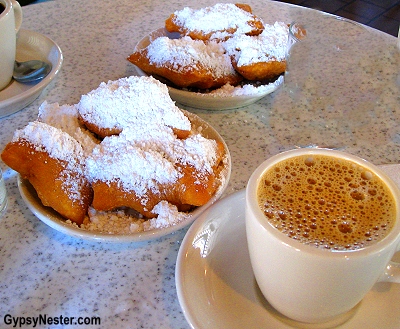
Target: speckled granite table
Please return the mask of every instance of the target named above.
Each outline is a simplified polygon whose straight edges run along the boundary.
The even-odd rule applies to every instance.
[[[100,316],[102,321],[101,328],[189,328],[176,296],[174,276],[176,256],[186,229],[153,241],[127,244],[112,244],[81,241],[58,232],[43,224],[27,209],[18,192],[15,173],[2,164],[9,196],[9,206],[6,215],[0,219],[0,327],[5,328],[3,315],[24,316],[37,316],[42,313],[51,316]],[[233,163],[232,176],[226,194],[243,189],[251,173],[262,160],[282,150],[312,144],[345,148],[349,152],[360,155],[378,164],[399,162],[400,148],[400,61],[395,38],[375,30],[366,28],[366,36],[352,46],[360,53],[359,63],[364,70],[347,71],[345,77],[339,68],[324,74],[333,86],[348,82],[336,97],[341,102],[323,107],[318,96],[305,101],[294,96],[286,87],[247,107],[233,110],[210,111],[187,108],[200,116],[216,128],[229,146]],[[62,104],[78,102],[81,95],[97,87],[100,82],[136,74],[134,68],[125,60],[138,40],[147,33],[163,25],[164,20],[171,12],[187,5],[187,0],[170,0],[167,5],[155,0],[141,1],[58,0],[24,7],[24,28],[44,34],[58,43],[64,53],[64,63],[60,74],[30,106],[0,121],[0,150],[10,140],[15,129],[20,128],[36,118],[38,106],[45,100]],[[313,22],[323,27],[325,23],[320,12],[265,0],[248,1],[256,13],[269,23],[279,20],[286,21]],[[214,4],[211,0],[197,0],[194,6],[199,7]],[[301,92],[312,94],[313,85],[309,80]],[[345,41],[348,35],[337,32],[338,37]],[[346,63],[333,61],[337,68]],[[51,328],[61,328],[55,324]]]

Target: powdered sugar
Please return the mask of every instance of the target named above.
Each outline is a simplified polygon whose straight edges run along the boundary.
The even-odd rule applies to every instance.
[[[172,205],[165,201],[162,201],[154,207],[154,212],[159,216],[147,220],[142,218],[137,214],[131,214],[124,209],[112,211],[104,212],[97,211],[90,207],[88,213],[88,217],[81,226],[81,228],[89,231],[106,233],[111,235],[116,234],[129,234],[150,231],[156,229],[161,229],[170,227],[178,224],[188,219],[192,215],[187,213],[179,212],[176,206]]]
[[[234,96],[241,97],[248,97],[258,95],[264,95],[270,92],[275,90],[278,86],[282,84],[284,79],[283,76],[279,76],[275,81],[267,84],[253,85],[255,84],[245,84],[238,86],[232,86],[229,84],[227,84],[218,89],[211,91],[208,95],[214,95],[220,97],[230,97]]]
[[[25,140],[34,145],[37,151],[44,151],[48,153],[51,158],[58,159],[65,161],[68,166],[72,168],[77,167],[77,164],[83,162],[84,154],[81,144],[78,142],[68,134],[59,129],[38,121],[30,122],[24,129],[15,131],[12,141],[15,142]]]
[[[91,133],[80,124],[78,117],[78,110],[76,105],[64,105],[60,106],[56,103],[51,104],[45,101],[41,105],[39,108],[38,120],[59,129],[68,134],[79,142],[86,154],[90,154],[94,147],[100,142]]]
[[[190,31],[201,31],[206,34],[212,33],[214,31],[218,31],[216,35],[210,37],[210,39],[222,37],[223,32],[234,28],[238,33],[243,34],[248,33],[254,29],[249,23],[249,21],[253,21],[253,15],[239,8],[233,4],[224,4],[220,3],[210,7],[208,7],[197,10],[192,9],[187,7],[179,11],[174,12],[176,22],[181,26]]]
[[[154,212],[158,215],[157,219],[151,219],[146,223],[144,225],[144,229],[147,230],[153,229],[164,228],[172,226],[188,218],[188,214],[179,212],[177,208],[173,205],[172,205],[164,201],[159,202],[154,208]]]
[[[175,164],[177,163],[193,165],[198,171],[211,173],[217,159],[216,150],[216,142],[205,138],[198,134],[190,136],[183,140],[178,139],[168,127],[150,131],[144,134],[142,129],[126,129],[118,136],[106,137],[100,145],[96,147],[86,161],[88,176],[91,181],[119,181],[122,187],[128,191],[135,191],[136,195],[144,197],[148,189],[158,193],[159,184],[173,184],[182,176]]]
[[[195,134],[183,140],[177,138],[170,126],[178,127],[187,129],[191,127],[190,122],[174,104],[167,94],[161,93],[160,98],[157,90],[160,83],[152,77],[132,77],[105,84],[101,84],[99,88],[89,93],[89,97],[83,95],[79,107],[79,111],[83,116],[89,113],[97,124],[99,114],[96,109],[103,107],[100,111],[105,111],[106,115],[115,116],[122,131],[119,135],[106,137],[93,151],[86,159],[87,174],[90,181],[118,182],[125,191],[134,191],[136,195],[144,197],[148,190],[158,192],[157,188],[162,184],[174,184],[182,175],[176,167],[176,163],[191,164],[200,172],[210,172],[217,159],[216,152],[216,142]],[[125,118],[116,117],[114,113],[122,113]],[[119,106],[130,111],[120,110]],[[162,91],[167,91],[163,84]]]
[[[149,61],[157,66],[168,66],[174,71],[183,73],[192,71],[195,69],[200,70],[204,69],[212,74],[215,78],[236,74],[231,62],[230,57],[226,54],[224,49],[221,44],[214,42],[205,43],[201,40],[194,40],[186,36],[179,39],[171,39],[167,37],[160,37],[151,42],[147,48]]]
[[[88,216],[79,228],[94,232],[100,232],[108,234],[128,234],[145,231],[144,230],[143,224],[147,221],[136,214],[131,214],[121,209],[122,210],[109,211],[105,212],[97,211],[93,208],[89,206]],[[68,224],[76,225],[72,223]]]
[[[276,61],[281,61],[285,60],[288,37],[288,26],[282,22],[276,22],[272,25],[265,25],[262,33],[257,36],[249,36],[242,34],[236,34],[226,41],[223,45],[228,54],[234,57],[238,67],[249,65],[254,63]]]
[[[102,143],[93,151],[92,155],[87,158],[87,166],[88,176],[91,181],[103,181],[107,182],[114,181],[120,181],[121,187],[128,191],[133,190],[138,196],[144,196],[148,190],[157,191],[158,185],[163,184],[172,183],[178,180],[179,174],[174,165],[169,159],[165,158],[161,151],[162,141],[167,139],[155,141],[151,143],[137,144],[128,140],[122,136],[111,136],[104,139]]]
[[[38,121],[34,121],[29,123],[24,129],[18,130],[14,133],[12,142],[21,142],[26,141],[33,145],[37,152],[46,152],[50,158],[56,159],[62,161],[64,168],[57,179],[62,181],[61,185],[64,191],[68,194],[70,199],[82,203],[81,186],[84,175],[83,165],[85,157],[81,144],[68,134],[59,129]]]
[[[187,164],[191,165],[199,171],[203,171],[208,173],[212,173],[212,168],[215,164],[217,159],[216,148],[216,144],[215,140],[207,139],[200,135],[201,134],[197,134],[189,137],[189,138],[182,140],[177,140],[173,146],[173,150],[171,155],[174,155],[175,161],[181,163],[185,165]]]
[[[169,96],[167,87],[158,81],[150,77],[140,77],[132,76],[106,83],[102,82],[98,88],[81,97],[81,99],[77,106],[80,115],[86,120],[97,125],[99,128],[117,128],[122,130],[125,127],[138,124],[151,127],[158,123],[183,130],[190,130],[190,122],[175,105]]]

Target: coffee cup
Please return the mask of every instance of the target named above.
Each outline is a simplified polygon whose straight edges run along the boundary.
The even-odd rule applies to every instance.
[[[246,190],[246,231],[251,262],[256,281],[265,298],[285,319],[302,324],[322,324],[333,323],[337,325],[347,320],[357,310],[357,306],[377,281],[400,282],[400,269],[390,260],[400,248],[400,191],[393,181],[378,167],[356,156],[340,151],[316,148],[303,148],[280,153],[263,162],[251,175]]]
[[[0,0],[0,90],[1,90],[8,86],[12,78],[16,53],[16,37],[22,22],[22,9],[18,2],[14,0]]]

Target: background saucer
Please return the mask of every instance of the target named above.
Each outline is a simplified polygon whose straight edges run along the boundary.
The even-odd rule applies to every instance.
[[[24,108],[36,99],[42,91],[56,76],[60,70],[62,65],[63,59],[62,51],[54,41],[43,35],[33,31],[21,29],[18,34],[17,39],[16,59],[19,61],[25,61],[35,59],[46,61],[52,63],[52,70],[46,77],[38,82],[26,83],[20,83],[12,80],[6,88],[0,91],[0,118],[14,113]]]
[[[175,101],[181,104],[200,109],[221,110],[243,107],[251,104],[257,101],[278,89],[283,82],[283,76],[274,83],[270,83],[263,91],[252,94],[236,95],[231,95],[223,93],[223,95],[208,93],[201,93],[188,91],[168,86],[170,97]],[[159,28],[143,38],[136,44],[135,51],[140,50],[148,46],[151,41],[159,37],[166,36],[171,39],[175,39],[179,38],[179,33],[170,33],[164,28]],[[140,76],[148,76],[145,72],[135,65],[136,70]],[[160,79],[160,81],[165,83],[165,80],[155,76],[156,78]]]

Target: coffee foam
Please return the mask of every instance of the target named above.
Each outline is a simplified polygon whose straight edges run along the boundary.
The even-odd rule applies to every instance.
[[[362,248],[382,239],[389,233],[395,222],[395,203],[392,193],[383,181],[368,169],[348,160],[324,155],[305,155],[284,160],[274,166],[264,173],[258,188],[258,202],[266,217],[271,224],[286,235],[303,243],[332,250],[354,250]]]

